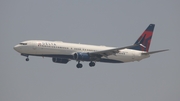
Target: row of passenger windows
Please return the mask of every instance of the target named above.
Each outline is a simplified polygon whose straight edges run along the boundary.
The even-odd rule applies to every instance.
[[[97,50],[87,49],[75,48],[64,47],[56,46],[50,46],[46,45],[48,46],[44,45],[38,45],[38,47],[49,47],[53,48],[66,49],[76,50],[89,51],[95,51]]]
[[[38,46],[41,47],[49,47],[53,48],[66,49],[76,50],[87,51],[96,51],[98,50],[86,49],[80,48],[76,48],[62,47],[58,46],[54,43],[39,43]],[[123,52],[118,53],[116,54],[121,54],[125,55],[127,53]],[[27,45],[27,43],[21,43],[19,44]]]
[[[40,45],[37,46],[40,47],[47,47],[56,48],[69,49],[68,47],[64,47],[52,46]]]
[[[87,49],[75,48],[64,47],[56,46],[50,46],[46,45],[48,46],[44,45],[38,45],[40,48],[40,46],[43,47],[49,47],[53,48],[66,49],[76,50],[89,51],[96,51],[98,50]],[[120,54],[125,55],[127,53],[123,52],[118,53],[116,54]]]
[[[89,51],[95,51],[97,50],[87,49],[75,48],[74,49],[74,50],[78,50]]]

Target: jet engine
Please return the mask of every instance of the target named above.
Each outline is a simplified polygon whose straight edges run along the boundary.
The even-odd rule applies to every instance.
[[[79,53],[75,53],[73,56],[75,60],[85,61],[89,61],[90,59],[90,57],[88,53],[81,53],[77,52]]]
[[[52,58],[52,61],[55,63],[61,63],[66,64],[70,61],[68,59],[56,58]]]

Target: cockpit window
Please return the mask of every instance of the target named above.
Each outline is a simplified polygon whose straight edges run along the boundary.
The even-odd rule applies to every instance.
[[[27,43],[18,43],[21,45],[27,45]]]

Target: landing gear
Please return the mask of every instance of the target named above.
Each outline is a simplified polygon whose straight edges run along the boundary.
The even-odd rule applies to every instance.
[[[29,61],[28,55],[29,56],[28,54],[20,54],[23,56],[28,57],[24,60]]]
[[[82,68],[83,66],[79,61],[78,64],[75,66],[78,68]]]
[[[29,61],[29,58],[28,57],[24,60]]]
[[[26,61],[29,61],[29,58],[27,56]]]
[[[83,66],[80,62],[79,60],[78,63],[76,66],[78,68],[82,68]],[[95,66],[95,62],[91,61],[89,64],[90,67],[94,67]]]
[[[95,65],[95,63],[91,61],[89,64],[90,67],[94,67]]]

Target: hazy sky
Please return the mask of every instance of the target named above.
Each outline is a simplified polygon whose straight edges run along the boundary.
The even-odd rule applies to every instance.
[[[66,0],[0,0],[0,44],[1,48],[0,57],[0,101],[82,101],[180,101],[180,61],[179,63],[180,51],[179,41],[180,35],[179,30],[180,18],[180,0],[93,0],[74,0],[70,1]],[[22,41],[33,39],[53,40],[60,41],[80,43],[111,46],[121,47],[133,44],[140,35],[150,23],[156,24],[150,50],[170,49],[170,51],[153,55],[150,58],[137,62],[118,64],[97,63],[95,67],[91,69],[88,65],[88,62],[83,62],[83,69],[77,69],[76,66],[77,62],[71,61],[66,65],[54,63],[52,62],[51,58],[33,57],[30,56],[30,61],[26,63],[25,57],[21,56],[12,47]]]

